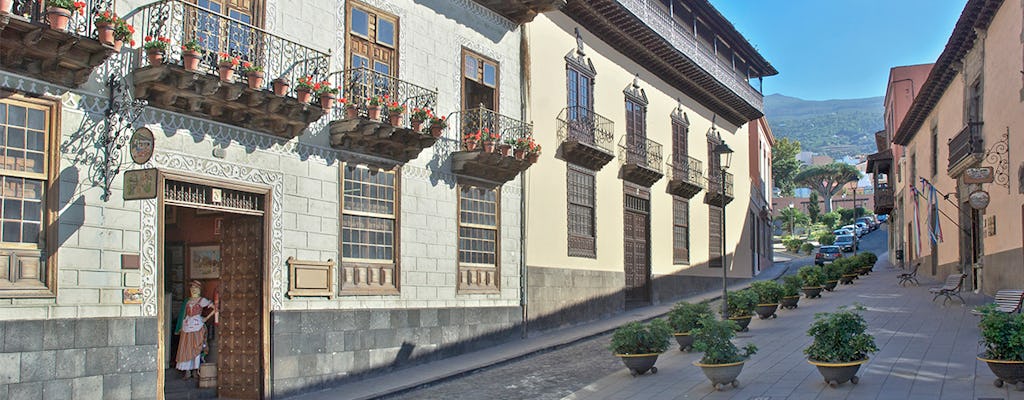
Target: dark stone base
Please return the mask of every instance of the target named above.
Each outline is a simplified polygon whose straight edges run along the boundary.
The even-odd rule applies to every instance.
[[[684,275],[664,275],[655,277],[653,282],[655,304],[673,302],[681,298],[717,290],[720,292],[722,287],[722,281],[721,277],[698,276]],[[747,280],[748,278],[728,278],[728,284]]]
[[[624,272],[619,272],[537,267],[527,267],[528,293],[528,329],[532,332],[544,331],[609,317],[625,310],[625,296],[622,290],[625,282]]]
[[[1022,248],[1017,248],[989,255],[988,253],[984,257],[985,266],[982,270],[982,287],[983,291],[986,295],[993,296],[998,290],[1005,289],[1015,289],[1024,288],[1024,266],[1021,262],[1022,252]],[[968,271],[968,277],[966,282],[970,282],[972,272]]]
[[[520,337],[521,307],[488,307],[484,308],[459,308],[275,311],[271,313],[271,333],[272,397],[278,397],[322,389],[357,379],[384,374],[397,369],[440,359],[500,344]]]
[[[157,318],[103,318],[0,321],[0,338],[3,344],[0,354],[0,371],[4,371],[0,379],[0,398],[94,398],[101,395],[111,398],[153,399],[157,397]]]

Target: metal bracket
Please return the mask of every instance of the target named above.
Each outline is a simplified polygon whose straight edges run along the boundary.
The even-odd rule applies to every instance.
[[[100,184],[103,191],[101,199],[105,201],[109,201],[113,181],[120,172],[124,163],[122,150],[133,127],[135,122],[141,115],[142,111],[147,104],[146,100],[137,100],[133,96],[125,78],[111,73],[106,82],[108,93],[108,106],[105,116],[105,128],[99,144],[102,165],[98,166]]]
[[[1002,139],[994,143],[986,150],[985,157],[985,162],[993,166],[994,172],[994,182],[998,185],[1006,187],[1009,194],[1010,190],[1010,183],[1008,154],[1009,150],[1008,142],[1009,134],[1009,127],[1007,127],[1006,132],[1002,135]]]

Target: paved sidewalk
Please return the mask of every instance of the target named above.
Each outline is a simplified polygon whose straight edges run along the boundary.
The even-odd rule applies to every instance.
[[[630,310],[610,318],[545,333],[490,348],[400,370],[384,375],[339,386],[324,390],[291,397],[293,399],[314,400],[325,399],[369,399],[400,392],[423,385],[467,374],[480,369],[518,360],[546,351],[558,348],[610,332],[628,321],[651,319],[667,313],[674,303],[668,303]],[[776,263],[762,272],[755,280],[774,279],[784,274],[790,269],[792,262]],[[720,290],[680,299],[695,302],[720,298]],[[730,285],[730,290],[737,290],[748,286],[751,280]]]
[[[659,374],[631,377],[626,368],[593,382],[566,399],[756,399],[761,400],[796,399],[876,399],[923,400],[1024,399],[1024,394],[1008,387],[996,388],[992,383],[995,378],[986,365],[974,358],[982,349],[979,343],[978,318],[969,313],[973,306],[991,301],[980,294],[964,293],[968,305],[950,304],[943,307],[941,299],[933,303],[927,289],[941,283],[922,279],[921,286],[900,287],[896,284],[898,271],[888,265],[883,254],[873,273],[856,281],[853,286],[842,286],[818,299],[801,299],[799,309],[781,310],[776,320],[752,320],[749,332],[740,334],[737,343],[755,343],[761,350],[747,362],[739,379],[740,387],[716,392],[700,370],[690,363],[700,358],[700,353],[686,353],[673,349],[662,355],[657,362]],[[867,308],[863,314],[880,350],[861,368],[859,385],[846,383],[834,389],[825,384],[817,369],[806,362],[802,350],[812,342],[806,333],[815,313],[835,310],[838,306],[860,302]]]

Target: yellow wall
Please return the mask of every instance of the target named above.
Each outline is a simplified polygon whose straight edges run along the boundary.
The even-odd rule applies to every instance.
[[[623,271],[623,182],[619,177],[619,159],[612,160],[597,173],[596,198],[597,259],[567,257],[566,162],[555,157],[558,141],[557,117],[566,106],[566,64],[563,57],[577,47],[573,29],[579,25],[563,14],[553,12],[540,15],[525,28],[529,40],[531,81],[529,115],[534,124],[535,137],[545,149],[539,162],[531,167],[526,183],[528,196],[528,248],[527,263],[531,266],[613,271]],[[707,133],[711,128],[712,113],[609,46],[581,27],[586,52],[597,72],[594,91],[595,112],[615,122],[615,152],[617,157],[619,140],[625,135],[625,111],[623,90],[633,82],[634,75],[640,73],[640,87],[646,92],[649,103],[647,111],[647,138],[662,144],[662,167],[671,154],[671,114],[681,100],[690,122],[689,140],[690,156],[702,161],[707,169]],[[651,262],[653,275],[662,275],[685,269],[687,274],[719,276],[721,270],[703,267],[708,258],[708,207],[703,202],[703,190],[690,200],[690,265],[672,265],[672,196],[666,193],[668,174],[651,187]],[[729,172],[735,176],[734,199],[727,208],[727,245],[731,276],[750,276],[749,244],[737,245],[746,223],[750,189],[747,151],[748,143],[746,125],[737,128],[718,118],[715,125],[734,152]],[[741,252],[734,262],[737,246]]]

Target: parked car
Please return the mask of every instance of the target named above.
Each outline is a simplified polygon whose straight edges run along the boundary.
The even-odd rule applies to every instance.
[[[870,233],[872,229],[868,224],[861,222],[857,222],[856,225],[861,228],[864,233],[865,234]]]
[[[858,238],[863,236],[865,232],[863,232],[862,228],[859,227],[855,225],[846,225],[842,227],[842,229],[846,229],[848,230],[858,237]]]
[[[877,229],[878,228],[878,224],[876,220],[872,217],[868,216],[864,216],[866,217],[861,217],[856,220],[856,222],[866,224],[871,231],[873,231]]]
[[[850,252],[855,250],[856,246],[853,235],[843,235],[841,236],[837,236],[833,246],[839,247],[843,252]]]
[[[841,249],[837,246],[825,246],[821,246],[815,256],[815,265],[822,265],[833,262],[837,259],[843,257]]]
[[[877,217],[879,222],[882,223],[886,222],[888,219],[888,215],[884,214],[882,215],[878,215]]]
[[[833,235],[836,236],[846,235],[850,235],[854,234],[851,230],[847,229],[844,229],[840,228],[842,229],[837,229],[833,231]]]

